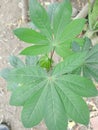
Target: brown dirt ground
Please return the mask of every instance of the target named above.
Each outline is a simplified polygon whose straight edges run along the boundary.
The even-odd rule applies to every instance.
[[[0,0],[0,70],[5,67],[9,66],[8,59],[9,55],[14,54],[14,55],[18,55],[19,51],[23,48],[23,44],[14,36],[12,30],[17,27],[22,26],[23,26],[23,24],[21,18],[21,10],[19,7],[20,0]],[[46,130],[46,127],[42,124],[38,126],[33,129],[25,129],[22,124],[20,120],[20,114],[21,108],[18,107],[18,108],[9,105],[10,92],[8,92],[6,87],[6,83],[1,77],[0,79],[0,123],[2,122],[6,122],[11,126],[11,130]],[[93,110],[92,116],[95,116],[98,111],[98,99],[93,98],[88,100],[88,103],[92,110],[92,107],[95,107],[95,114]],[[91,130],[89,126],[89,128],[87,128],[83,126],[73,125],[75,123],[71,124],[70,125],[70,126],[74,126],[74,129],[72,130]],[[84,4],[80,4],[82,3],[78,0],[73,0],[73,5],[77,6],[78,4],[78,9],[80,9]],[[92,105],[92,101],[93,99],[94,103]],[[85,0],[81,0],[84,2],[85,3]],[[68,129],[71,130],[73,129]]]

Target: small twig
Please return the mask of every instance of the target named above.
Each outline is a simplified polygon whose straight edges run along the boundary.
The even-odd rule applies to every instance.
[[[24,22],[28,22],[28,11],[29,9],[28,0],[21,0],[22,4],[22,19]]]
[[[54,56],[55,47],[51,53],[51,61],[53,58],[53,54]]]

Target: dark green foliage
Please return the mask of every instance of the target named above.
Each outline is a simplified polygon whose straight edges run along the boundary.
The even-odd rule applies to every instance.
[[[19,28],[14,30],[14,34],[21,40],[30,44],[31,46],[24,49],[20,54],[26,55],[25,62],[21,61],[18,57],[12,56],[8,59],[12,67],[7,69],[2,70],[0,74],[8,83],[8,88],[12,93],[10,101],[10,105],[21,106],[23,107],[21,117],[23,123],[25,127],[30,128],[38,124],[43,120],[45,121],[48,130],[67,130],[68,119],[71,119],[78,123],[84,124],[88,126],[90,113],[87,105],[83,98],[84,97],[90,97],[98,95],[98,91],[93,83],[92,79],[98,80],[98,45],[92,46],[90,39],[86,38],[84,39],[82,38],[80,39],[76,37],[81,33],[85,23],[85,19],[79,19],[73,20],[71,19],[72,9],[71,5],[69,0],[63,0],[63,2],[50,5],[48,11],[45,10],[37,0],[30,0],[29,4],[30,8],[29,12],[31,20],[36,28],[36,30],[25,28]],[[53,59],[54,52],[58,54],[63,59],[59,63],[55,65]]]

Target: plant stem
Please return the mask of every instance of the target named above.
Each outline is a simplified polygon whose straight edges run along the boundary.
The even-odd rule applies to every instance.
[[[53,59],[53,55],[54,55],[55,48],[53,48],[53,51],[51,53],[51,61]]]
[[[52,65],[53,57],[55,50],[55,46],[51,52],[50,56],[51,62],[50,71],[52,69]]]

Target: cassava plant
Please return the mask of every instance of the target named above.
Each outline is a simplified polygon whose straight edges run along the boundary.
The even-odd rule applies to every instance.
[[[98,79],[98,44],[93,47],[91,41],[88,37],[82,38],[78,38],[79,34],[82,32],[84,25],[86,21],[85,19],[78,19],[72,20],[71,17],[72,12],[72,8],[71,4],[69,0],[64,0],[59,3],[50,4],[47,10],[36,0],[29,0],[29,10],[30,18],[34,26],[34,29],[28,28],[18,28],[14,30],[14,34],[21,40],[29,44],[30,46],[21,51],[20,55],[21,54],[26,56],[25,62],[21,61],[18,57],[12,55],[9,59],[10,63],[12,66],[1,71],[1,76],[6,79],[7,83],[8,90],[10,90],[12,94],[11,96],[10,103],[12,105],[18,106],[22,106],[22,110],[21,119],[25,127],[29,128],[38,125],[43,119],[48,129],[49,130],[67,130],[68,120],[73,120],[78,123],[85,124],[83,125],[88,125],[89,121],[90,115],[89,109],[84,99],[86,97],[90,97],[97,96],[98,92],[93,82],[95,80],[97,83]],[[57,65],[54,59],[54,53],[62,58]]]

